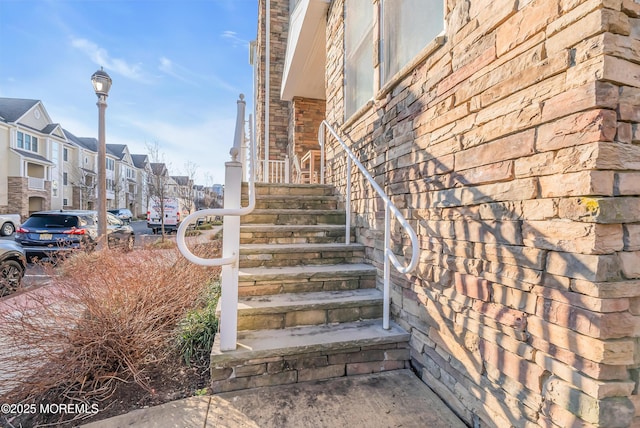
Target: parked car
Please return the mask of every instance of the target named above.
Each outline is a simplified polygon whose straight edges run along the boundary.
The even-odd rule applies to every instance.
[[[51,258],[64,255],[71,251],[83,249],[89,251],[96,247],[98,236],[98,217],[96,211],[78,210],[58,210],[37,212],[31,215],[16,232],[15,240],[24,247],[28,261],[35,257],[44,258]],[[107,228],[108,244],[110,248],[122,247],[128,250],[133,249],[135,239],[134,232],[131,226],[126,224],[111,213],[107,213]]]
[[[14,232],[20,225],[21,218],[19,214],[0,214],[0,236],[11,236]]]
[[[132,213],[129,209],[124,208],[120,208],[118,209],[114,209],[108,210],[108,212],[114,215],[121,220],[127,224],[130,224],[133,218],[133,214]]]
[[[20,287],[26,270],[26,257],[24,249],[14,241],[8,240],[0,240],[0,297],[10,294]]]

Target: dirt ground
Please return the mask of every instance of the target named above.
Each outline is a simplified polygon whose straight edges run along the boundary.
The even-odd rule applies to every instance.
[[[154,367],[150,367],[147,371],[144,381],[151,387],[151,391],[147,391],[134,382],[120,383],[114,395],[104,402],[97,403],[98,413],[94,416],[75,419],[66,416],[62,421],[59,414],[45,414],[37,413],[18,416],[14,415],[0,415],[0,427],[17,428],[52,426],[63,428],[69,428],[127,413],[133,410],[155,406],[176,400],[197,395],[208,394],[209,377],[208,362],[201,362],[197,365],[187,366],[177,356]]]

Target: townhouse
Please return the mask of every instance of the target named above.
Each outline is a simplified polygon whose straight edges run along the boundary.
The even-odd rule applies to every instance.
[[[28,99],[0,98],[0,212],[20,214],[25,220],[32,212],[49,209],[96,209],[97,154],[98,141],[94,138],[78,137],[52,120],[41,101]],[[136,216],[146,212],[148,174],[150,170],[147,155],[132,155],[126,145],[108,144],[106,157],[107,175],[107,209],[128,207]]]

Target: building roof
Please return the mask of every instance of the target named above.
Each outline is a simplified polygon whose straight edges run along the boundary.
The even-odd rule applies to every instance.
[[[79,137],[78,140],[79,144],[80,144],[84,147],[89,150],[97,153],[98,149],[98,142],[96,138],[86,137]]]
[[[48,165],[54,165],[51,161],[42,156],[35,153],[15,148],[11,148],[13,151],[24,157],[31,158],[29,159],[40,161],[38,162],[44,163]]]
[[[9,123],[17,121],[21,117],[28,111],[41,101],[37,100],[12,98],[0,98],[0,116],[5,122]]]
[[[139,168],[140,169],[144,169],[146,165],[148,162],[148,155],[142,154],[131,154],[132,161],[135,167]]]
[[[106,144],[106,149],[107,153],[112,155],[118,157],[118,159],[122,160],[125,155],[127,147],[127,145],[121,144]]]
[[[191,181],[189,177],[187,176],[171,176],[171,177],[176,183],[177,184],[181,186],[187,186],[189,185]]]
[[[66,136],[67,140],[76,145],[80,147],[84,148],[93,152],[97,152],[97,141],[95,138],[79,137],[76,136],[69,131],[63,128],[64,135]]]
[[[150,166],[152,171],[154,175],[168,175],[168,171],[166,165],[163,163],[150,163]]]

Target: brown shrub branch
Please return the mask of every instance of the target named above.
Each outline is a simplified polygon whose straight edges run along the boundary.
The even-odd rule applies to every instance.
[[[172,347],[175,326],[196,303],[211,281],[217,278],[220,269],[193,265],[180,256],[176,250],[139,250],[127,254],[106,250],[72,257],[62,263],[57,273],[50,267],[46,268],[52,279],[51,284],[27,294],[21,299],[13,299],[0,313],[0,323],[3,327],[0,356],[0,402],[41,402],[100,401],[108,400],[121,382],[135,382],[148,390],[144,377],[145,368],[166,358]],[[201,256],[211,257],[220,251],[217,243],[200,246],[197,250]]]

